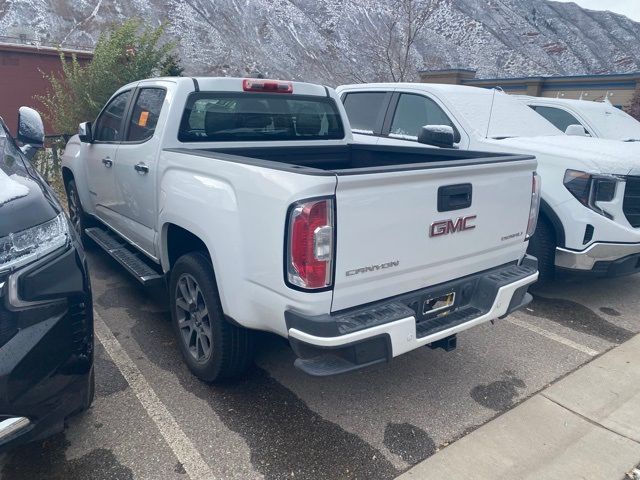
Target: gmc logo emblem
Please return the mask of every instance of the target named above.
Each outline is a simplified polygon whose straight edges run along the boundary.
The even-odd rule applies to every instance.
[[[455,222],[451,219],[437,221],[431,224],[429,237],[436,237],[456,233],[462,231],[471,230],[477,227],[471,223],[477,218],[476,214],[471,216],[457,218]]]

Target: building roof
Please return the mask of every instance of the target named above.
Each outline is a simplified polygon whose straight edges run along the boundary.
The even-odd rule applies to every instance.
[[[0,41],[0,51],[5,52],[13,52],[20,53],[58,56],[61,52],[70,55],[74,54],[81,58],[91,58],[94,53],[90,50],[86,50],[71,48],[59,47],[37,44],[30,44],[7,42]]]
[[[469,81],[476,82],[507,82],[511,81],[515,82],[528,81],[537,81],[539,80],[557,82],[570,81],[590,81],[588,80],[599,81],[609,79],[613,80],[616,79],[624,80],[629,79],[640,79],[640,72],[628,72],[626,73],[602,74],[585,74],[577,75],[555,76],[540,76],[518,77],[486,78],[475,78]]]
[[[419,70],[418,73],[435,73],[440,74],[440,73],[444,74],[449,73],[456,73],[460,72],[471,73],[475,74],[477,71],[473,69],[459,68],[449,68],[447,69],[435,69],[423,70]]]

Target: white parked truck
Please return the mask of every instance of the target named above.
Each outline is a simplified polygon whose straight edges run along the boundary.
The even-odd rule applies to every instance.
[[[570,135],[585,136],[629,142],[640,142],[640,122],[622,110],[607,102],[568,99],[549,98],[526,96],[515,96],[542,116],[559,129]]]
[[[354,145],[345,111],[332,88],[304,83],[239,78],[158,78],[127,85],[116,92],[93,123],[85,123],[67,145],[62,164],[73,225],[111,255],[144,284],[167,281],[175,331],[181,351],[192,372],[205,381],[237,375],[250,365],[254,330],[270,331],[289,339],[298,358],[294,365],[313,376],[340,373],[391,359],[423,345],[448,349],[455,347],[456,334],[475,325],[504,316],[531,300],[526,288],[538,278],[536,260],[525,255],[528,239],[535,227],[538,205],[538,184],[533,156]]]
[[[540,219],[536,231],[529,244],[529,252],[538,259],[541,281],[551,280],[557,269],[596,276],[615,276],[640,272],[640,143],[618,141],[567,135],[518,100],[500,91],[467,86],[413,83],[341,85],[337,90],[346,108],[356,141],[379,146],[404,146],[451,147],[492,152],[496,151],[535,155],[542,184]]]

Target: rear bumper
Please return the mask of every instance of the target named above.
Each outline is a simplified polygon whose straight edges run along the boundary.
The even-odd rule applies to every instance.
[[[0,280],[0,395],[0,452],[14,446],[43,438],[60,430],[68,416],[88,406],[92,387],[93,361],[93,322],[90,286],[82,251],[72,246],[63,251],[54,253]]]
[[[488,321],[505,316],[530,302],[532,297],[527,293],[528,287],[538,279],[537,261],[528,255],[520,265],[507,265],[450,282],[335,314],[312,317],[289,311],[285,312],[290,342],[297,356],[296,366],[309,374],[320,376],[341,373],[385,361],[425,345],[431,344]],[[448,293],[455,293],[455,302],[445,315],[423,313],[425,303]]]
[[[620,276],[640,272],[640,243],[595,243],[582,251],[577,251],[561,248],[556,249],[555,265],[559,268],[576,272],[592,274],[596,276],[607,277]]]

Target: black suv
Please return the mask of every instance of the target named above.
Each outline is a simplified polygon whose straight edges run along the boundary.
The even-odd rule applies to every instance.
[[[0,451],[15,445],[39,439],[62,430],[66,417],[90,407],[94,393],[93,350],[93,316],[91,292],[84,251],[54,193],[29,162],[31,157],[43,144],[44,138],[42,122],[38,113],[23,106],[19,111],[18,141],[24,145],[20,149],[0,118]]]

